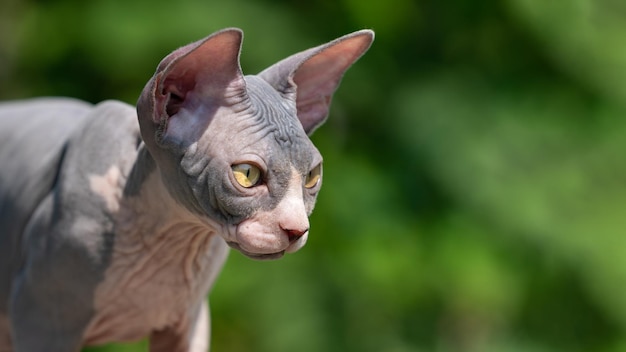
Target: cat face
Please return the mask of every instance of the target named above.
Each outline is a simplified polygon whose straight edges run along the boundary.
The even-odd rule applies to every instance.
[[[295,103],[284,98],[265,81],[255,76],[249,76],[245,78],[248,101],[244,110],[238,111],[226,108],[216,114],[210,124],[194,146],[185,151],[182,164],[187,177],[187,186],[194,190],[194,203],[202,208],[203,212],[224,225],[225,230],[223,235],[228,244],[250,257],[257,259],[279,258],[285,251],[292,252],[302,247],[307,240],[309,229],[308,217],[312,212],[317,194],[321,186],[322,157],[309,139],[297,117]],[[193,171],[199,164],[205,166],[201,172]]]
[[[253,259],[273,259],[297,250],[305,244],[309,233],[309,218],[322,182],[322,157],[307,136],[326,119],[331,97],[346,69],[365,52],[373,39],[371,31],[361,31],[321,46],[294,55],[270,67],[257,76],[242,76],[238,59],[242,36],[240,30],[223,31],[173,52],[161,62],[156,74],[146,87],[138,103],[138,113],[142,136],[149,151],[155,160],[170,193],[178,202],[197,215],[220,225],[222,238],[232,247]]]

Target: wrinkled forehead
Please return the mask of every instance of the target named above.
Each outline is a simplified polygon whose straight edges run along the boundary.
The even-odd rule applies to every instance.
[[[306,134],[297,116],[297,110],[294,102],[281,96],[276,90],[261,78],[254,76],[246,76],[245,78],[249,97],[252,105],[251,122],[254,126],[254,130],[259,131],[263,137],[262,139],[271,152],[270,159],[270,167],[286,168],[290,163],[298,172],[307,173],[318,157],[316,149]]]

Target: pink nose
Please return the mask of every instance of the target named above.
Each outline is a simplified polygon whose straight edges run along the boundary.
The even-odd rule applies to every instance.
[[[303,230],[289,229],[283,229],[283,230],[287,235],[290,242],[294,242],[296,241],[305,234],[308,230],[308,228],[307,228]]]

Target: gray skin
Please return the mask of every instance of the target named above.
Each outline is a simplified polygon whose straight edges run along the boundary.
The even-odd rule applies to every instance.
[[[209,344],[209,319],[207,295],[226,258],[229,246],[254,259],[275,259],[301,248],[308,238],[310,216],[322,181],[307,183],[323,159],[307,136],[326,119],[331,98],[346,70],[370,47],[374,35],[370,30],[359,31],[292,56],[273,65],[256,76],[243,76],[238,62],[243,35],[239,29],[227,29],[179,49],[165,57],[141,94],[136,108],[111,100],[94,106],[70,99],[43,99],[0,104],[0,308],[0,352],[75,351],[86,345],[136,340],[148,336],[151,351],[207,351]],[[262,179],[251,187],[239,185],[231,166],[244,163],[259,167]]]

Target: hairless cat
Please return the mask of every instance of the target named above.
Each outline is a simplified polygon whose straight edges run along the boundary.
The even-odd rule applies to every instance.
[[[331,98],[346,70],[369,48],[375,36],[371,30],[359,31],[288,57],[256,75],[244,76],[240,70],[239,57],[243,34],[239,29],[225,29],[177,50],[165,57],[141,94],[136,109],[122,102],[106,101],[94,106],[71,99],[52,98],[0,103],[0,351],[33,352],[55,352],[78,351],[82,346],[135,340],[148,337],[151,351],[207,351],[209,347],[209,315],[206,297],[225,260],[230,247],[253,259],[275,259],[302,248],[309,234],[309,220],[322,180],[322,157],[308,137],[326,119]]]

